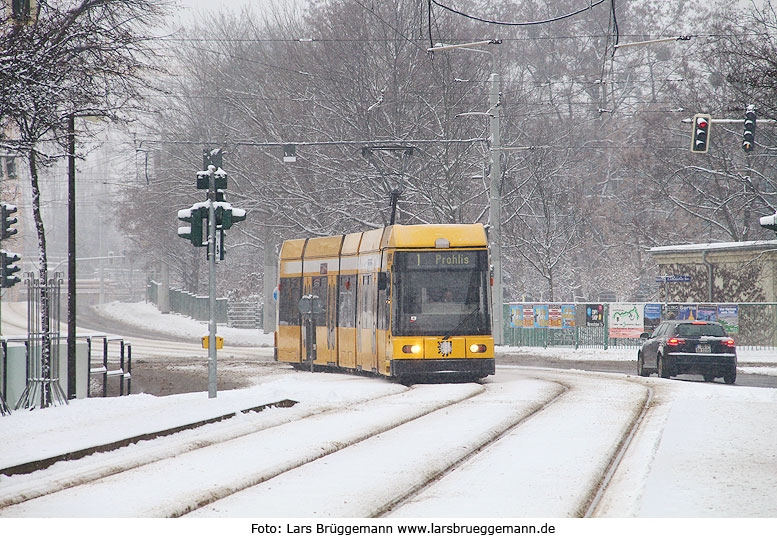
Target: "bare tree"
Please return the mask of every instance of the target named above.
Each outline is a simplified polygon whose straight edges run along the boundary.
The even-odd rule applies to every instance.
[[[112,2],[97,0],[76,0],[53,2],[39,0],[35,24],[16,27],[2,38],[2,62],[0,66],[3,100],[6,106],[0,113],[1,123],[14,125],[19,135],[19,139],[10,143],[15,151],[27,159],[31,181],[33,218],[38,239],[40,280],[44,285],[49,280],[45,228],[40,209],[41,190],[39,172],[60,154],[70,133],[67,120],[84,115],[95,115],[120,119],[141,97],[147,69],[153,68],[146,30],[158,20],[164,3],[141,0],[119,0]],[[43,335],[48,335],[50,301],[43,290],[41,310]],[[50,344],[44,342],[42,352],[45,368],[49,365]]]

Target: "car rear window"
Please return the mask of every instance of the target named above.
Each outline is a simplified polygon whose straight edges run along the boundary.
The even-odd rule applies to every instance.
[[[681,324],[677,326],[677,336],[684,337],[713,336],[718,336],[720,337],[727,336],[722,326],[718,324]]]

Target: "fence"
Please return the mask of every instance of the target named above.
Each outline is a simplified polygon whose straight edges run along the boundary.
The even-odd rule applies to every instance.
[[[637,347],[641,342],[640,333],[651,332],[662,320],[671,319],[717,321],[724,325],[730,335],[736,338],[738,347],[746,347],[754,349],[777,349],[777,303],[620,303],[505,303],[504,308],[504,345],[516,346],[549,347],[599,348],[603,349]]]
[[[209,321],[209,297],[205,296],[195,295],[186,291],[176,288],[169,288],[169,303],[171,312],[187,316],[198,321]],[[225,298],[216,298],[216,323],[227,324],[229,320],[228,315],[228,300]],[[158,306],[158,294],[161,284],[150,280],[147,285],[147,300],[152,303]]]
[[[233,328],[261,329],[263,325],[263,321],[262,304],[256,301],[228,301],[228,316],[229,326]]]

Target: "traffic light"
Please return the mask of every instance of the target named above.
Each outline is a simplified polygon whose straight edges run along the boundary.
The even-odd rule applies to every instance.
[[[282,144],[283,158],[283,163],[296,163],[296,145],[292,144]]]
[[[178,236],[185,239],[190,240],[193,246],[200,247],[204,245],[203,238],[203,219],[207,224],[208,210],[207,206],[196,206],[178,211],[178,219],[191,224],[187,226],[180,226],[178,229]]]
[[[4,288],[8,288],[12,287],[21,281],[21,278],[14,275],[21,270],[19,266],[14,264],[21,259],[18,254],[1,250],[0,251],[0,287]]]
[[[216,222],[217,227],[219,227],[223,230],[230,229],[234,223],[245,220],[246,216],[246,211],[243,209],[233,207],[227,203],[217,203],[215,208]]]
[[[227,189],[227,175],[225,171],[221,168],[217,168],[213,173],[214,179],[214,190],[223,190]]]
[[[209,165],[213,165],[217,169],[223,168],[223,154],[222,149],[218,148],[219,149],[203,149],[203,170],[207,170]]]
[[[206,170],[202,171],[196,172],[196,189],[209,189],[209,177],[210,173]]]
[[[773,214],[775,215],[760,217],[760,226],[774,231],[777,233],[777,213]]]
[[[711,116],[707,114],[696,114],[693,119],[693,128],[692,137],[691,152],[696,153],[707,153],[710,131]]]
[[[17,206],[6,203],[0,203],[0,219],[1,223],[0,226],[2,229],[0,232],[0,238],[4,240],[14,235],[18,232],[16,228],[12,227],[17,222],[17,218],[10,216],[17,212]]]
[[[744,152],[748,153],[752,151],[754,147],[754,137],[756,125],[756,114],[754,109],[751,105],[746,111],[744,123],[743,140],[742,147]]]
[[[217,190],[225,190],[227,187],[227,174],[223,169],[217,168],[212,173],[214,180],[214,188]],[[211,171],[207,170],[196,172],[196,185],[197,189],[204,189],[208,190],[210,187],[210,179]]]

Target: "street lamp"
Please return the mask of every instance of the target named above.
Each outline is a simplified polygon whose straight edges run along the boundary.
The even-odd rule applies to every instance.
[[[76,172],[75,155],[75,114],[71,113],[67,115],[68,129],[67,137],[68,155],[68,270],[67,293],[67,367],[68,373],[65,393],[69,401],[75,398],[77,382],[76,375],[76,197],[75,176]]]
[[[503,345],[503,296],[501,250],[501,196],[500,192],[501,168],[501,159],[500,118],[499,110],[500,104],[500,79],[498,73],[490,73],[489,109],[485,112],[461,113],[456,116],[488,116],[490,133],[490,165],[489,182],[490,186],[489,207],[489,238],[493,268],[492,306],[494,326],[493,333],[495,344]],[[438,52],[459,49],[485,53],[491,55],[493,71],[494,67],[494,54],[490,51],[473,48],[479,46],[501,44],[501,40],[493,39],[459,44],[437,44],[433,47],[428,48],[426,52]]]
[[[75,122],[76,117],[91,119],[100,117],[102,115],[77,115],[72,112],[67,115],[67,144],[68,166],[68,255],[67,259],[68,267],[67,296],[67,365],[68,373],[65,393],[68,400],[76,398],[76,309],[77,305],[76,280],[76,203]]]

